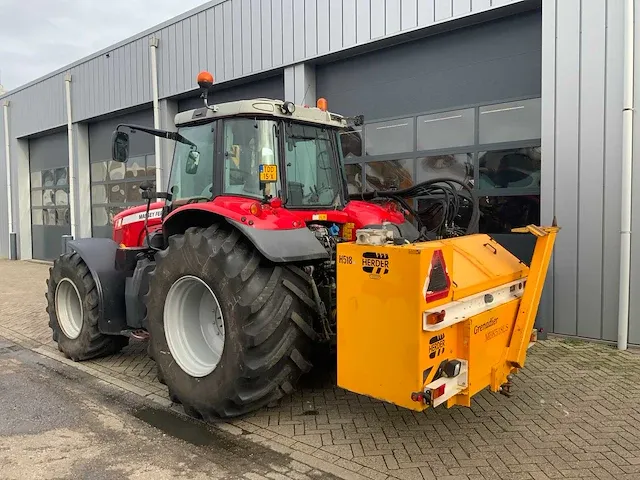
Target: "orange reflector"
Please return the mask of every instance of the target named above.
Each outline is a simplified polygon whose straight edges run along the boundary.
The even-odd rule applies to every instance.
[[[260,205],[257,203],[252,203],[249,210],[252,215],[257,216],[261,214],[262,213],[262,209]]]
[[[323,111],[327,111],[328,107],[328,103],[326,99],[324,98],[319,98],[317,101],[317,108],[318,108]]]
[[[443,321],[445,318],[445,311],[443,310],[439,312],[429,313],[427,316],[426,323],[430,325],[434,325],[439,323]]]
[[[443,395],[444,395],[445,391],[445,388],[446,384],[442,384],[437,388],[432,390],[431,392],[432,400],[434,400]]]
[[[200,87],[204,88],[208,88],[212,86],[214,82],[214,78],[212,74],[210,72],[206,71],[202,71],[198,74],[197,78],[197,82]]]

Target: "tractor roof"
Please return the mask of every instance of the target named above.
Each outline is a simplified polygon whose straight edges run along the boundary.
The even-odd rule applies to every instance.
[[[288,118],[298,121],[312,123],[339,128],[347,127],[347,121],[345,117],[314,107],[295,105],[294,113],[285,113],[284,105],[292,102],[262,98],[259,98],[216,104],[214,109],[204,107],[179,113],[175,117],[176,126],[187,124],[207,118],[217,118],[239,116],[265,115],[277,118]]]

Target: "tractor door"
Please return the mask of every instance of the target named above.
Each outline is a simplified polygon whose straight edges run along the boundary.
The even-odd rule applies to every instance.
[[[169,183],[169,188],[172,198],[168,205],[173,208],[189,202],[211,200],[220,189],[214,174],[214,160],[216,152],[216,126],[218,122],[204,124],[180,128],[179,133],[194,145],[176,143]]]

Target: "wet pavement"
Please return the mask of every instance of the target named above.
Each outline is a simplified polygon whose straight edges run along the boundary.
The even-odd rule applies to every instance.
[[[157,480],[181,478],[196,479],[292,479],[335,478],[293,460],[288,456],[165,409],[152,402],[104,383],[73,368],[18,346],[0,337],[0,476],[3,480],[50,479],[93,479],[97,480],[148,479]]]

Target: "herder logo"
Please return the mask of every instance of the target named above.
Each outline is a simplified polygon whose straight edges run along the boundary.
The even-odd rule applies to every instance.
[[[429,358],[433,359],[443,354],[445,350],[445,337],[444,333],[442,333],[432,337],[429,341]]]
[[[362,270],[370,275],[371,278],[379,278],[381,274],[383,275],[389,273],[389,255],[384,253],[366,252],[362,254]]]

